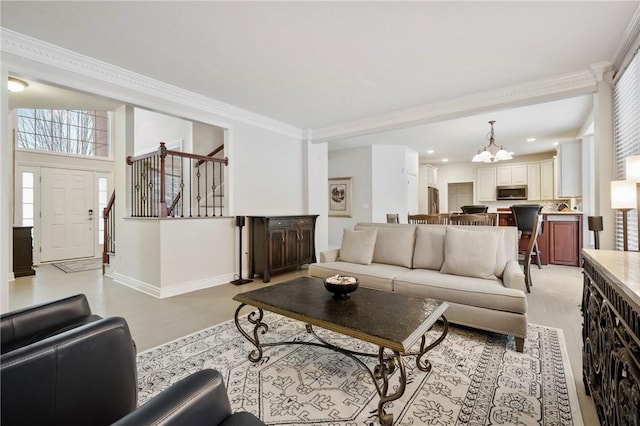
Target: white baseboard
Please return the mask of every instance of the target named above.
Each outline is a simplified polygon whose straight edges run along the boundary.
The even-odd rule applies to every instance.
[[[153,285],[115,272],[109,275],[115,282],[128,287],[157,298],[161,299],[213,287],[220,285],[229,283],[233,278],[233,274],[226,274],[199,280],[171,285],[164,288],[159,288]]]

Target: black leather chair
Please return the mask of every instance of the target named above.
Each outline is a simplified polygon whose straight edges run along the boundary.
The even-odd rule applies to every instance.
[[[513,214],[516,226],[518,229],[520,235],[520,239],[526,239],[527,243],[524,247],[528,246],[528,240],[534,231],[534,226],[536,219],[542,210],[543,206],[539,204],[518,204],[510,206]],[[540,253],[537,242],[537,236],[533,243],[533,256],[535,256],[536,263],[539,269],[541,269]],[[520,254],[524,254],[526,248],[520,250]],[[538,234],[542,232],[542,225],[540,225],[540,229]]]
[[[92,314],[85,296],[77,295],[71,297],[7,313],[0,317],[3,353],[0,357],[0,421],[2,425],[105,426],[116,422],[120,425],[162,424],[167,425],[248,425],[265,425],[259,419],[247,412],[232,413],[225,387],[219,372],[211,370],[200,371],[173,386],[136,410],[138,386],[137,379],[136,349],[126,321],[119,317],[102,318]]]
[[[3,354],[82,325],[101,319],[101,317],[92,313],[85,295],[80,294],[51,302],[40,304],[6,313],[0,316],[0,353]]]
[[[488,206],[484,205],[464,205],[466,206],[461,206],[461,209],[464,214],[472,214],[483,213],[487,213],[488,209]]]
[[[173,385],[137,409],[115,423],[114,426],[135,426],[154,425],[175,426],[181,425],[198,426],[265,426],[263,422],[248,412],[240,412],[232,413],[226,389],[221,375],[217,370],[206,369],[194,373]]]
[[[121,418],[135,409],[137,402],[137,383],[136,350],[126,321],[118,316],[93,321],[14,349],[0,355],[0,422],[3,426],[18,425],[91,425],[95,426],[108,425]]]

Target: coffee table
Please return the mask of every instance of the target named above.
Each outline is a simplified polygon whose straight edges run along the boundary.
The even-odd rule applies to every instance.
[[[431,371],[431,363],[423,356],[444,339],[448,331],[448,323],[444,314],[449,305],[445,302],[360,287],[347,299],[336,299],[326,290],[322,279],[303,277],[236,295],[233,299],[241,303],[234,316],[236,326],[242,335],[256,347],[248,355],[248,359],[253,362],[261,361],[264,347],[289,344],[299,344],[323,347],[339,352],[354,359],[362,368],[370,374],[380,397],[378,405],[378,415],[383,425],[392,425],[394,416],[384,410],[384,404],[402,397],[406,386],[406,374],[403,356],[415,356],[417,368],[425,372]],[[318,342],[285,341],[272,343],[261,342],[259,336],[268,332],[268,326],[264,321],[264,309],[305,323],[307,331],[315,336]],[[377,354],[350,351],[323,340],[313,331],[313,325],[370,343],[380,347]],[[442,335],[427,345],[426,334],[439,318],[444,324]],[[258,309],[250,312],[246,318],[247,324],[252,330],[246,331],[240,323],[240,311],[247,305]],[[399,369],[399,385],[396,391],[390,395],[389,378]],[[356,356],[377,357],[377,365],[372,369]],[[410,351],[420,339],[419,351]]]

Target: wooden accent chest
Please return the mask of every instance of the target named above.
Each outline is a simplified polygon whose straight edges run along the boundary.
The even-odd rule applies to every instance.
[[[636,252],[584,249],[583,254],[583,264],[584,284],[582,305],[583,323],[583,380],[587,393],[592,396],[601,425],[637,425],[640,420],[640,254]]]
[[[248,216],[250,225],[249,235],[250,261],[250,276],[261,275],[265,283],[270,281],[271,274],[297,268],[303,265],[316,262],[315,245],[315,225],[318,215],[304,215],[300,216]]]
[[[37,274],[33,268],[33,248],[31,232],[33,226],[13,226],[13,268],[14,276],[17,277],[27,276]]]

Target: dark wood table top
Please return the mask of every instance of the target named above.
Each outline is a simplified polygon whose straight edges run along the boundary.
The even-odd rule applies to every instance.
[[[233,300],[327,329],[405,354],[432,326],[448,307],[446,302],[360,287],[346,299],[334,299],[332,293],[326,290],[322,279],[307,277],[302,277],[236,295]]]

